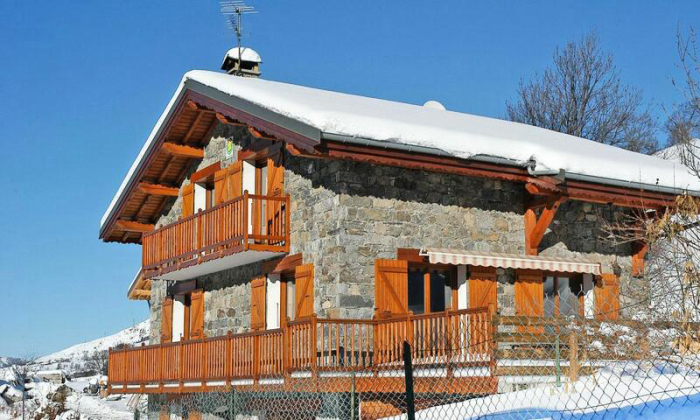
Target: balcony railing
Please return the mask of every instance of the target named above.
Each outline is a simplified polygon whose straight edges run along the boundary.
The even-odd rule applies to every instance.
[[[376,320],[344,319],[310,319],[291,322],[278,329],[171,343],[113,350],[109,352],[109,373],[110,393],[179,392],[198,390],[211,390],[246,380],[256,383],[262,378],[278,378],[289,381],[296,377],[316,376],[322,373],[364,372],[376,375],[381,371],[394,371],[401,369],[403,341],[408,341],[411,345],[414,368],[449,366],[449,376],[457,369],[484,369],[480,376],[488,381],[493,348],[488,308],[480,308]],[[477,392],[466,388],[464,392]]]
[[[272,197],[249,194],[245,192],[241,196],[162,227],[143,236],[143,272],[148,277],[163,274],[236,253],[249,251],[289,252],[289,196]]]

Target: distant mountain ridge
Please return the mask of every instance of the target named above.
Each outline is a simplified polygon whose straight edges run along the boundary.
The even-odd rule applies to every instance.
[[[10,366],[20,361],[20,359],[18,358],[8,357],[4,356],[0,356],[0,368],[2,368]]]
[[[149,339],[150,331],[150,320],[145,320],[140,323],[111,335],[71,346],[65,349],[38,358],[34,363],[34,369],[61,369],[65,370],[69,373],[77,372],[85,369],[86,363],[95,353],[107,350],[122,345],[139,345],[143,343],[147,344]]]

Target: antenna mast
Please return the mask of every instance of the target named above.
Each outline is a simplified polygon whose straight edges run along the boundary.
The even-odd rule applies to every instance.
[[[237,38],[238,52],[238,67],[237,74],[241,75],[242,47],[241,42],[243,33],[242,30],[242,16],[246,14],[256,14],[258,13],[253,6],[247,6],[243,0],[220,0],[221,12],[225,18],[229,27],[233,30]]]

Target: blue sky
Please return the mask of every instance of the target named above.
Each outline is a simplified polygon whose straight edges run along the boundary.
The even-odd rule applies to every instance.
[[[65,2],[4,0],[0,2],[0,166],[3,172],[0,182],[0,355],[43,354],[127,327],[148,317],[147,303],[127,301],[125,292],[140,263],[140,246],[101,243],[97,238],[100,217],[185,71],[192,69],[217,69],[225,51],[235,43],[231,32],[225,26],[216,0],[162,1]],[[263,78],[414,103],[437,99],[449,109],[497,117],[505,115],[505,100],[512,99],[519,80],[549,65],[554,47],[597,28],[605,48],[613,53],[624,81],[640,87],[659,118],[664,120],[670,106],[681,98],[670,80],[678,75],[675,50],[676,28],[700,23],[700,1],[615,1],[509,1],[487,2],[453,1],[250,1],[261,13],[246,20],[247,42],[263,56]]]

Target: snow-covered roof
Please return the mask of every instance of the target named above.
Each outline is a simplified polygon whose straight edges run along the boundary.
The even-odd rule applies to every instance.
[[[262,62],[260,55],[254,50],[248,47],[240,47],[240,57],[243,59],[240,61],[245,61],[258,63]],[[226,55],[224,59],[229,58],[236,60],[238,60],[239,56],[239,47],[234,47],[227,51]]]
[[[217,72],[196,70],[185,74],[178,89],[158,121],[102,219],[102,226],[113,210],[138,167],[142,164],[150,147],[166,118],[184,90],[196,86],[205,86],[217,100],[243,103],[264,111],[265,115],[289,121],[321,133],[322,137],[331,135],[374,140],[390,146],[400,145],[436,149],[458,158],[495,157],[522,164],[532,160],[536,161],[536,169],[566,170],[567,175],[576,174],[623,183],[639,183],[683,190],[700,191],[700,181],[679,163],[633,152],[565,134],[515,122],[399,102],[342,93],[255,78],[239,77]]]

